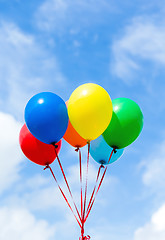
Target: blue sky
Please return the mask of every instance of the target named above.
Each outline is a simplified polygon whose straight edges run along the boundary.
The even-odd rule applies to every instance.
[[[144,126],[141,134],[135,142],[125,149],[125,153],[120,160],[110,165],[103,185],[97,197],[95,205],[86,225],[86,233],[91,235],[91,239],[132,240],[154,239],[165,240],[165,234],[165,137],[165,99],[164,95],[165,87],[165,1],[141,0],[137,1],[89,0],[50,0],[40,1],[0,0],[0,124],[1,128],[0,143],[0,157],[1,161],[0,176],[0,240],[37,239],[43,240],[79,238],[79,229],[73,217],[62,199],[54,182],[48,171],[44,172],[40,166],[34,164],[24,157],[19,147],[18,140],[19,131],[24,122],[24,108],[27,102],[33,95],[42,91],[50,91],[56,93],[66,101],[76,87],[84,83],[91,82],[99,84],[105,88],[113,99],[120,97],[127,97],[137,102],[141,108],[144,116]],[[60,155],[76,200],[79,200],[78,170],[77,163],[78,158],[77,154],[64,140]],[[93,186],[98,166],[91,157],[89,173],[89,190]],[[63,182],[56,161],[52,165],[63,188]],[[83,148],[83,160],[85,160],[87,148]]]

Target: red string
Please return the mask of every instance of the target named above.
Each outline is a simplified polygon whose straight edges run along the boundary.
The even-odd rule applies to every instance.
[[[52,168],[48,165],[44,168],[44,170],[48,168],[49,168],[52,175],[54,179],[57,184],[59,189],[67,204],[72,212],[74,216],[77,221],[77,222],[79,225],[81,229],[82,225],[81,224],[74,213],[72,208],[69,203],[66,197],[59,184],[53,172]]]
[[[101,165],[98,170],[96,181],[91,197],[88,204],[87,211],[86,209],[87,191],[88,181],[88,177],[89,159],[90,143],[89,141],[88,146],[87,162],[86,173],[85,193],[84,199],[84,203],[83,201],[82,181],[82,169],[81,152],[79,148],[78,148],[74,150],[79,151],[79,156],[80,174],[81,194],[81,216],[74,201],[72,193],[70,188],[65,174],[61,163],[57,153],[55,144],[53,144],[55,148],[55,151],[60,168],[66,184],[71,197],[75,208],[77,213],[80,220],[81,221],[79,221],[74,212],[65,195],[58,183],[56,178],[50,166],[46,166],[44,170],[47,168],[49,168],[53,176],[53,177],[57,184],[60,191],[64,198],[66,202],[73,214],[81,229],[81,238],[80,236],[79,240],[90,240],[90,235],[84,236],[84,225],[90,213],[94,203],[97,195],[99,191],[101,186],[107,170],[107,165],[104,171],[98,186],[97,191],[96,190],[97,185],[99,178],[101,170],[101,169],[103,166]],[[113,153],[115,150],[115,148],[114,148],[111,153],[109,159],[108,163],[109,163]],[[86,211],[86,215],[85,217],[85,213]]]
[[[83,216],[83,201],[82,188],[82,166],[81,155],[81,151],[79,148],[79,159],[80,173],[80,178],[81,192],[81,220]]]
[[[101,168],[105,168],[104,167],[103,165],[100,165],[97,176],[95,185],[91,196],[90,200],[88,204],[87,211],[88,212],[90,205],[93,199],[94,194],[96,189],[97,184],[100,174]]]
[[[91,211],[92,207],[94,203],[98,192],[100,188],[105,175],[107,168],[107,166],[104,171],[101,179],[98,187],[94,198],[89,208],[86,216],[84,221],[85,223],[87,219],[89,215],[89,214]]]
[[[82,223],[81,234],[82,240],[84,237],[84,226],[85,220],[84,222],[85,218],[85,212],[86,204],[87,190],[88,176],[89,161],[89,156],[90,146],[90,142],[88,142],[88,148],[87,161],[86,176],[85,192],[84,203],[83,214],[82,218],[82,222],[80,223]]]
[[[66,178],[66,175],[65,174],[61,163],[56,150],[56,146],[55,149],[55,151],[59,165],[63,176],[66,184],[71,197],[75,208],[77,213],[80,220],[81,222],[81,217],[78,210],[74,200],[73,197],[72,193],[69,186],[68,182]]]
[[[94,203],[99,190],[103,181],[105,174],[107,170],[107,166],[108,167],[107,165],[104,171],[101,179],[98,187],[93,200],[87,212],[86,216],[84,220],[84,224],[85,223],[88,217],[90,212],[91,212],[92,207]],[[111,159],[112,155],[115,150],[115,149],[114,147],[110,155],[108,162],[109,163]]]

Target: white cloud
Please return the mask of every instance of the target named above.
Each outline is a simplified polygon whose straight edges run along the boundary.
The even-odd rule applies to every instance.
[[[155,240],[159,239],[160,240],[164,240],[165,238],[165,205],[164,203],[152,216],[150,222],[145,225],[144,226],[137,229],[134,236],[134,240],[147,240],[145,239]]]
[[[4,191],[6,189],[12,185],[15,181],[19,179],[19,174],[20,168],[22,161],[22,155],[20,150],[18,140],[19,142],[19,131],[21,127],[21,124],[14,119],[11,115],[0,112],[0,126],[1,130],[0,135],[1,135],[0,140],[0,192]]]
[[[113,59],[113,63],[111,63],[111,69],[114,73],[116,75],[124,81],[129,84],[134,79],[135,74],[139,71],[145,71],[142,60],[147,62],[155,65],[155,66],[159,65],[164,68],[165,64],[165,46],[164,42],[165,36],[165,30],[164,23],[159,24],[159,21],[154,21],[154,17],[149,18],[145,17],[138,17],[133,19],[132,23],[126,27],[122,35],[115,39],[112,47]]]
[[[22,195],[20,192],[20,196],[16,195],[15,203],[18,204],[18,203],[23,205],[24,206],[29,206],[27,207],[33,210],[50,210],[54,207],[55,207],[62,210],[63,211],[61,212],[66,211],[67,206],[55,182],[54,182],[49,179],[51,181],[46,185],[48,186],[40,186],[39,188],[27,191],[22,193]],[[62,183],[61,186],[64,191],[65,187]],[[66,192],[66,196],[68,196],[67,190]],[[34,178],[31,179],[34,180]],[[12,198],[11,199],[13,202]]]
[[[39,176],[39,174],[35,174],[34,176],[29,175],[29,178],[24,179],[24,181],[21,181],[16,184],[14,193],[11,194],[7,196],[3,202],[9,206],[13,207],[17,206],[18,207],[27,208],[33,211],[40,211],[44,212],[47,211],[51,211],[51,209],[55,207],[55,211],[60,209],[62,213],[66,213],[66,209],[70,211],[67,207],[67,205],[60,192],[55,181],[49,172],[45,173],[43,170]],[[63,181],[59,181],[59,183],[62,188],[65,192],[67,197],[68,196],[68,192],[65,186],[66,185],[61,182]],[[45,177],[48,175],[50,177]]]
[[[103,13],[104,15],[114,9],[114,4],[113,2],[109,3],[109,1],[105,0],[79,0],[75,1],[69,0],[46,0],[40,7],[36,15],[37,22],[40,29],[49,31],[51,30],[55,30],[54,33],[57,34],[62,33],[69,32],[72,34],[74,34],[84,27],[89,26],[95,24],[104,20],[105,19],[101,17]]]
[[[154,224],[155,228],[155,230],[160,231],[165,231],[165,204],[160,208],[159,208],[157,212],[153,214],[152,219],[152,223]]]
[[[19,240],[17,239],[26,240],[30,240],[28,239],[34,240],[38,239],[43,240],[49,240],[54,239],[55,230],[56,230],[55,226],[51,226],[49,223],[44,220],[37,220],[27,209],[19,208],[12,208],[2,207],[4,208],[0,208],[0,239],[3,240]]]
[[[151,188],[155,191],[159,193],[159,192],[161,193],[160,189],[163,189],[165,186],[165,163],[164,159],[165,153],[165,141],[158,145],[160,146],[156,146],[154,151],[150,154],[148,158],[142,162],[142,166],[145,167],[145,171],[144,171],[142,179],[143,179],[143,183],[147,186]]]
[[[14,24],[13,23],[1,22],[0,25],[0,87],[1,94],[0,99],[0,106],[1,110],[7,112],[11,113],[15,116],[23,116],[23,110],[27,101],[28,101],[31,96],[41,91],[48,91],[53,90],[56,83],[60,83],[60,87],[56,86],[56,90],[63,87],[65,83],[65,79],[61,73],[59,69],[57,61],[54,55],[46,50],[41,44],[37,38],[32,35],[25,33]]]

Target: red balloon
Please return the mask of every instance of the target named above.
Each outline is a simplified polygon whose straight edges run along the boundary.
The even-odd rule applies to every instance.
[[[55,147],[52,145],[44,143],[39,140],[32,135],[25,124],[22,126],[19,137],[19,143],[22,150],[25,156],[33,162],[37,164],[42,165],[44,166],[52,163],[55,159],[57,155],[56,155],[56,151],[58,154],[61,148],[61,139],[57,144],[56,142],[57,147],[55,153]]]

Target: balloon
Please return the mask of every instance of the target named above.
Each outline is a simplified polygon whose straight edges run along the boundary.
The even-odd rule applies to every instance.
[[[32,135],[25,124],[22,126],[19,137],[19,143],[22,150],[25,156],[33,162],[40,165],[46,165],[50,164],[55,160],[56,156],[55,150],[53,145],[47,144],[44,143],[40,141]],[[58,146],[56,150],[57,154],[59,153],[61,146],[61,139],[56,145]]]
[[[49,144],[58,142],[63,136],[64,135],[68,125],[68,118],[67,109],[65,103],[60,97],[53,93],[49,92],[43,92],[38,94],[37,94],[32,97],[27,104],[25,110],[25,121],[27,126],[29,130],[36,138],[45,143]]]
[[[139,135],[142,129],[143,125],[143,115],[140,108],[137,103],[127,98],[117,98],[112,101],[113,107],[113,113],[111,121],[108,127],[103,134],[103,136],[105,140],[111,147],[122,148],[123,148],[131,144]]]
[[[96,139],[92,141],[91,140],[90,147],[90,154],[95,161],[101,164],[103,164],[107,165],[109,160],[110,155],[113,149],[107,144],[102,135]],[[114,151],[113,153],[109,163],[110,164],[114,162],[122,156],[124,149],[116,149],[115,153]]]
[[[82,147],[86,145],[87,143],[87,141],[80,136],[73,127],[69,119],[68,127],[63,137],[68,143],[74,147]],[[68,100],[66,103],[66,107],[68,104]]]
[[[111,119],[112,115],[112,104],[111,99],[109,95],[104,88],[96,84],[91,83],[87,83],[80,86],[76,89],[74,91],[71,95],[69,99],[68,106],[68,112],[70,121],[74,128],[80,135],[82,137],[88,141],[95,139],[102,134],[107,127]]]

